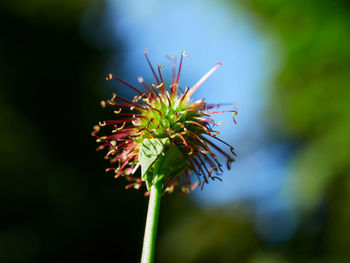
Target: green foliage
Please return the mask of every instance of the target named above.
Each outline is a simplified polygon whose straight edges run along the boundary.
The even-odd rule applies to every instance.
[[[292,178],[291,185],[298,193],[294,196],[300,207],[307,210],[315,207],[322,199],[329,184],[349,171],[350,147],[350,117],[349,113],[350,91],[349,85],[350,79],[350,36],[348,32],[350,27],[348,1],[305,1],[251,0],[245,2],[265,23],[267,29],[278,38],[283,47],[280,56],[284,58],[282,67],[277,76],[270,113],[271,119],[282,119],[286,134],[290,140],[296,141],[300,145],[291,163]],[[271,130],[277,130],[273,126]]]
[[[166,224],[170,226],[161,238],[159,250],[160,258],[160,262],[167,262],[171,263],[184,262],[201,262],[205,263],[218,262],[247,262],[247,258],[249,258],[257,245],[257,240],[252,227],[251,229],[251,216],[243,211],[238,209],[231,211],[216,208],[203,211],[197,208],[192,208],[191,211],[187,211],[180,219],[173,220],[167,219]]]
[[[319,256],[319,262],[347,262],[349,257],[350,232],[348,226],[350,218],[350,150],[350,116],[349,112],[350,98],[350,38],[349,1],[344,0],[330,1],[322,1],[312,0],[308,1],[251,0],[241,1],[242,5],[248,6],[259,18],[260,24],[277,38],[281,46],[281,55],[283,62],[276,78],[275,85],[270,113],[271,119],[283,119],[283,136],[281,130],[271,127],[279,132],[278,137],[284,137],[297,145],[290,163],[290,180],[286,188],[302,213],[307,219],[300,223],[305,226],[296,237],[299,242],[303,242],[303,248],[296,246],[292,249],[293,257],[307,251],[308,256],[303,257],[302,261],[309,262],[312,257]],[[321,209],[328,212],[317,219],[308,216],[313,215]],[[311,244],[317,244],[314,248]]]

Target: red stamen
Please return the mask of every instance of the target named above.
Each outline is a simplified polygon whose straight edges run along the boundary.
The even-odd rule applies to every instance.
[[[201,159],[199,155],[196,157],[198,158],[205,169],[207,173],[210,178],[213,177],[211,175],[211,171],[208,170],[205,164],[202,159]]]
[[[224,141],[214,136],[210,136],[213,138],[221,142],[227,146],[231,149],[234,149],[235,148]],[[230,150],[232,151],[234,150]]]
[[[201,166],[195,158],[193,160],[196,164],[200,170],[201,170],[204,181],[204,182],[208,184],[209,183],[207,177],[205,173],[201,167]]]
[[[237,123],[234,117],[235,115],[239,115],[238,114],[237,112],[233,112],[232,117],[235,124],[237,124]]]
[[[132,126],[130,127],[126,127],[124,128],[123,126],[123,129],[118,128],[116,124],[115,126],[116,130],[112,132],[114,132],[114,134],[116,134],[121,133],[127,131],[131,133],[131,134],[137,130],[136,128]]]
[[[153,107],[145,101],[143,99],[142,101],[143,103],[153,110],[157,111],[161,116],[163,115],[161,111]]]
[[[144,118],[146,117],[139,114],[131,113],[119,113],[113,112],[121,116],[134,116],[138,118]]]
[[[183,94],[182,95],[180,100],[181,102],[186,98],[187,94],[189,91],[189,87],[186,86],[185,93]]]
[[[118,140],[127,136],[128,136],[133,133],[133,131],[129,131],[131,130],[125,132],[125,131],[115,134],[114,134],[107,136],[103,136],[99,138],[99,141],[114,140]]]
[[[207,154],[208,152],[209,151],[205,151],[201,149],[201,148],[194,144],[191,145],[194,146],[197,151],[203,154]]]
[[[158,85],[160,84],[160,82],[153,68],[153,66],[152,66],[150,61],[148,57],[148,53],[147,49],[144,53],[147,61],[149,65],[156,80]]]
[[[127,119],[113,120],[105,120],[104,122],[100,123],[100,126],[106,126],[118,124],[126,122],[131,122],[137,120],[137,118],[131,118]]]
[[[184,110],[184,112],[196,112],[200,115],[210,117],[208,114],[202,112],[200,109],[196,108],[193,109],[191,108]]]
[[[171,107],[171,101],[168,95],[165,93],[165,95],[168,101],[169,107]]]
[[[135,107],[136,108],[142,108],[141,106],[133,102],[123,98],[119,96],[114,93],[113,94],[114,96],[123,101]]]
[[[209,147],[207,146],[203,139],[201,139],[198,135],[191,131],[188,132],[190,132],[189,135],[193,137],[194,138],[195,138],[200,141],[203,147],[208,151],[210,151]]]
[[[138,77],[138,80],[141,85],[152,95],[153,98],[154,96],[154,95],[152,91],[142,77]]]
[[[231,160],[232,160],[232,157],[229,155],[219,147],[212,142],[206,139],[204,139],[205,141],[213,147],[227,158]]]
[[[179,84],[180,75],[181,71],[183,58],[184,56],[188,57],[189,56],[185,55],[185,51],[183,51],[181,55],[181,57],[179,67],[178,73],[176,81],[177,84]],[[177,90],[177,87],[176,88]],[[176,93],[176,90],[175,91]]]
[[[225,111],[221,111],[211,112],[207,113],[210,114],[225,113],[229,113],[227,112],[233,113],[232,116],[234,123],[237,124],[237,123],[234,117],[236,115],[238,115],[237,111],[229,110]]]
[[[175,133],[175,134],[170,136],[173,138],[177,137],[176,136],[180,137],[183,143],[186,147],[190,147],[189,146],[184,137],[179,133]]]
[[[220,180],[218,181],[223,181],[222,178],[218,177],[219,176],[214,176],[211,178],[216,179]]]
[[[159,99],[160,103],[164,103],[163,102],[161,98],[155,88],[157,88],[159,87],[153,84],[152,85],[152,89]]]
[[[163,97],[164,95],[165,97],[166,93],[165,89],[164,84],[162,81],[161,84],[156,87],[159,88]]]
[[[236,113],[237,115],[237,111],[230,110],[226,110],[224,111],[220,111],[212,112],[208,112],[208,114],[212,114],[225,113],[229,112],[232,113]]]
[[[114,135],[113,139],[115,140],[119,140],[131,135],[131,134],[134,132],[131,131],[127,132],[115,134]]]
[[[209,164],[213,170],[217,171],[218,167],[216,165],[208,156],[208,155],[203,155],[203,156],[205,159]],[[215,161],[215,158],[211,155],[214,155],[216,157],[213,153],[209,155],[211,156]]]
[[[109,74],[109,78],[108,76],[107,80],[111,80],[109,79],[113,78],[117,80],[125,85],[129,87],[135,91],[142,95],[144,93],[140,91],[140,90],[128,83],[116,76],[112,74]]]
[[[218,108],[221,106],[232,106],[232,103],[222,103],[218,104],[207,104],[206,107],[207,109]]]
[[[206,127],[205,126],[198,123],[194,121],[189,120],[191,121],[186,121],[187,123],[191,123],[198,126],[199,127],[200,127],[208,133],[211,131]]]
[[[121,175],[123,171],[122,170],[129,162],[131,159],[135,157],[136,156],[131,156],[127,158],[119,169],[119,171],[115,176],[115,178],[117,178]]]
[[[162,67],[159,63],[158,65],[158,72],[160,77],[161,83],[164,83],[160,69],[164,68],[164,64]]]
[[[210,123],[216,126],[220,126],[221,125],[217,124],[210,120],[203,118],[198,118],[199,120]]]
[[[190,159],[189,158],[188,163],[191,167],[192,169],[195,173],[195,174],[200,175],[200,174],[197,170],[195,166],[192,161],[192,160],[196,162],[196,160],[194,159]]]
[[[107,104],[118,107],[126,108],[130,108],[132,110],[133,108],[137,108],[143,110],[145,109],[143,108],[142,107],[137,105],[138,106],[128,104],[126,103],[119,103],[111,102]]]

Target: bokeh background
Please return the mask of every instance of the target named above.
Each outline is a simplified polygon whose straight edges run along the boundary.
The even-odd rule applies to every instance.
[[[183,50],[191,56],[184,61],[180,86],[191,86],[218,61],[226,62],[193,96],[215,103],[220,102],[238,107],[237,125],[232,124],[231,115],[218,117],[229,122],[221,126],[222,138],[235,146],[238,157],[231,171],[225,171],[223,182],[215,182],[188,195],[165,195],[162,201],[156,262],[249,262],[253,263],[304,262],[350,262],[350,41],[350,6],[347,0],[320,1],[244,0],[194,1],[78,0],[13,0],[0,2],[0,146],[0,262],[139,262],[147,204],[143,191],[124,190],[126,182],[122,179],[115,180],[103,170],[108,165],[101,152],[95,152],[96,143],[90,135],[93,124],[112,115],[98,104],[115,90],[129,98],[131,93],[118,83],[104,81],[107,73],[113,73],[136,85],[138,75],[151,81],[151,75],[142,52],[148,49],[152,63],[166,64],[165,72],[170,76],[170,62],[165,55],[180,55]]]

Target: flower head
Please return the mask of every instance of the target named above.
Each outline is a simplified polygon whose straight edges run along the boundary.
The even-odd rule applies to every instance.
[[[186,87],[184,91],[178,86],[183,58],[187,56],[183,51],[178,70],[174,58],[172,83],[167,91],[161,72],[162,66],[158,65],[157,73],[153,68],[148,58],[147,52],[145,52],[146,59],[155,78],[156,84],[148,85],[141,76],[137,79],[144,88],[144,92],[110,73],[106,80],[114,79],[134,90],[137,94],[132,101],[124,98],[114,93],[111,99],[100,102],[103,107],[108,105],[114,107],[114,113],[121,118],[103,121],[94,127],[92,134],[100,145],[97,150],[108,149],[105,159],[109,159],[113,167],[105,169],[115,173],[115,178],[123,176],[132,183],[125,188],[133,187],[139,189],[144,182],[148,187],[159,180],[163,180],[166,191],[172,192],[175,185],[182,185],[182,192],[188,192],[199,185],[203,186],[211,180],[219,179],[222,171],[221,166],[216,155],[212,149],[226,157],[228,170],[235,157],[234,148],[216,136],[220,133],[212,128],[221,124],[214,122],[212,115],[218,113],[231,112],[233,117],[238,113],[234,110],[218,111],[209,111],[220,106],[207,103],[203,100],[191,102],[191,96],[215,70],[224,63],[218,63],[191,88]],[[103,136],[99,135],[100,127],[110,126],[111,133]],[[223,150],[216,144],[217,142],[229,148],[230,154]],[[135,172],[141,165],[141,176]]]

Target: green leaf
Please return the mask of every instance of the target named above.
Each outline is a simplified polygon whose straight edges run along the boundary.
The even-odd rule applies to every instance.
[[[161,180],[165,177],[171,177],[175,176],[185,169],[186,167],[186,161],[183,155],[176,145],[172,145],[162,158],[161,161],[157,162],[157,164],[154,169],[154,171],[155,179],[153,183],[155,183]]]
[[[141,167],[141,174],[142,180],[146,181],[147,187],[149,190],[151,183],[152,185],[153,177],[153,171],[150,171],[153,167],[154,162],[158,159],[160,155],[164,155],[165,153],[165,149],[170,143],[168,138],[160,139],[155,138],[153,139],[144,139],[140,149],[139,156],[139,160]]]
[[[144,139],[140,149],[139,156],[139,160],[141,167],[141,174],[142,178],[146,183],[148,190],[154,184],[164,179],[165,178],[169,178],[177,175],[186,168],[186,162],[185,158],[179,149],[175,145],[171,145],[169,138],[160,139],[154,138],[152,139]]]

